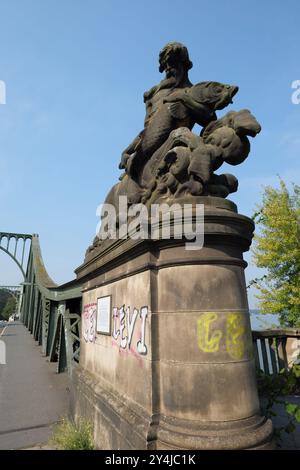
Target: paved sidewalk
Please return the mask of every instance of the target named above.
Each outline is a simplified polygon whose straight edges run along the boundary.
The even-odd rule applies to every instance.
[[[51,426],[63,417],[67,415],[69,402],[69,394],[68,377],[66,373],[56,375],[56,364],[50,363],[41,353],[41,347],[33,340],[32,336],[20,322],[9,323],[2,333],[1,339],[6,343],[6,365],[0,365],[0,449],[17,449],[35,446],[47,442],[52,435]]]
[[[20,322],[9,323],[5,330],[0,331],[1,339],[6,343],[6,365],[0,365],[0,450],[9,449],[24,449],[45,450],[51,449],[48,442],[52,435],[52,425],[67,415],[69,401],[68,374],[56,374],[56,364],[50,363],[41,354],[41,347],[37,345],[28,331]],[[295,432],[291,434],[282,433],[281,449],[300,449],[300,423],[298,423]],[[273,418],[273,422],[276,427],[287,424],[289,418],[282,405],[276,405],[275,409],[277,416]],[[300,396],[284,397],[289,402],[300,404]]]

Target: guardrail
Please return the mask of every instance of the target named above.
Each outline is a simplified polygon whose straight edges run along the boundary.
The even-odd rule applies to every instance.
[[[56,285],[49,276],[44,265],[41,252],[38,235],[32,235],[25,280],[23,284],[23,291],[21,309],[21,320],[31,333],[41,347],[43,355],[49,357],[50,362],[57,362],[57,373],[67,371],[71,376],[73,367],[79,362],[80,346],[81,296],[82,298],[81,285],[76,279],[60,286]]]
[[[300,329],[287,328],[289,329],[274,329],[259,331],[252,331],[252,334],[254,346],[254,351],[256,366],[265,373],[269,375],[277,374],[282,369],[288,370],[297,359],[300,354]]]

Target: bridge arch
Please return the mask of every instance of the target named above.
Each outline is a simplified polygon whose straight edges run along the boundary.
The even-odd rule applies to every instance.
[[[32,334],[34,338],[42,347],[42,353],[52,362],[57,362],[57,371],[61,372],[67,369],[71,373],[74,366],[78,365],[80,350],[80,334],[82,282],[75,279],[59,286],[51,279],[44,265],[38,234],[22,234],[7,232],[0,232],[0,250],[7,254],[16,263],[22,274],[25,281],[21,283],[20,292],[20,319]]]
[[[27,243],[26,245],[27,240],[32,241],[32,234],[23,234],[7,232],[0,232],[0,250],[7,254],[16,264],[20,270],[23,276],[24,281],[26,277],[27,256],[26,251]],[[19,250],[20,244],[21,246],[21,250]],[[28,253],[30,249],[29,246]]]

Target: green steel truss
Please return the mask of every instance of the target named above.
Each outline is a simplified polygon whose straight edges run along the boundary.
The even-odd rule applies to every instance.
[[[80,346],[81,300],[81,284],[75,280],[59,286],[50,278],[45,268],[41,253],[38,235],[18,234],[0,232],[0,248],[14,260],[21,270],[24,277],[21,294],[20,318],[41,347],[44,356],[49,356],[50,362],[57,362],[57,373],[67,370],[71,375],[74,366],[79,362]],[[24,245],[30,242],[29,249]]]
[[[32,235],[28,234],[20,234],[16,233],[0,232],[0,250],[4,251],[7,255],[11,257],[20,269],[25,279],[25,268],[27,260],[26,259],[26,247],[30,243],[32,239]]]

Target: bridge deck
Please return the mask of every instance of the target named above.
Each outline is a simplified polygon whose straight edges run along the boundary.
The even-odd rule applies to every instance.
[[[0,449],[17,449],[24,448],[47,441],[51,435],[51,425],[67,414],[69,398],[68,385],[68,377],[66,373],[60,374],[55,374],[55,364],[49,363],[46,358],[41,355],[41,348],[34,341],[27,329],[19,322],[10,323],[0,334],[6,345],[6,365],[0,365]]]

